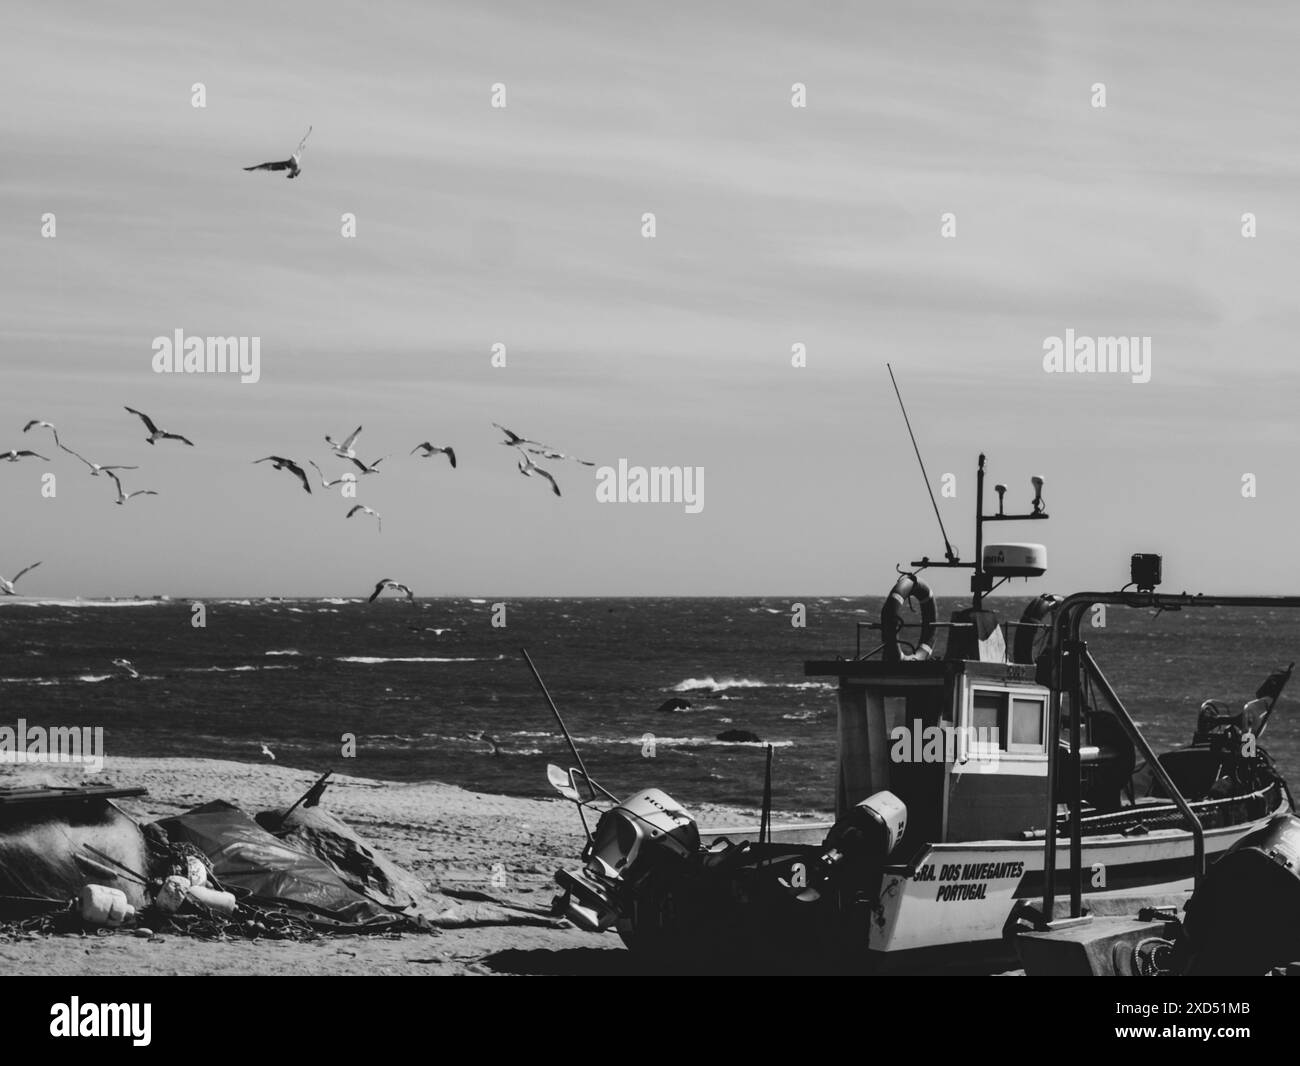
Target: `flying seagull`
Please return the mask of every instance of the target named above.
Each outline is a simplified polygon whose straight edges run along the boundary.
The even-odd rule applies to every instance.
[[[254,461],[254,464],[267,461],[271,461],[275,470],[285,469],[295,475],[301,482],[305,490],[310,494],[312,491],[307,477],[304,470],[292,460],[287,458],[271,455]]]
[[[35,427],[43,427],[51,430],[56,446],[63,447],[59,440],[56,427],[51,423],[47,421],[34,419],[29,421],[22,429],[25,434]]]
[[[273,761],[277,758],[275,755],[265,743],[261,743],[260,748],[261,753]]]
[[[524,438],[503,426],[493,421],[492,425],[506,435],[507,439],[498,443],[506,446],[519,447],[525,445],[536,445],[540,447],[547,447],[540,442]]]
[[[310,465],[312,465],[320,476],[323,489],[328,489],[339,484],[356,480],[353,475],[345,475],[333,481],[328,480],[319,466],[314,461],[309,460]]]
[[[594,462],[583,460],[547,447],[529,447],[524,450],[536,455],[549,459],[562,460],[571,460],[586,466],[595,466]]]
[[[160,430],[152,420],[146,414],[126,406],[124,409],[140,418],[144,423],[150,434],[146,441],[152,445],[161,439],[172,439],[180,441],[186,445],[193,446],[193,442],[181,435]]]
[[[406,593],[408,600],[413,600],[413,592],[407,585],[397,582],[392,579],[381,579],[376,585],[374,590],[367,602],[373,602],[388,588],[401,591]]]
[[[377,469],[378,465],[385,460],[387,456],[377,459],[372,463],[367,465],[364,461],[354,456],[339,456],[346,458],[356,466],[362,474],[371,474],[379,472]]]
[[[324,438],[326,443],[330,445],[336,455],[341,458],[356,458],[356,453],[354,446],[356,440],[362,430],[362,426],[358,426],[341,444],[335,441],[327,434]]]
[[[9,450],[0,452],[0,460],[6,460],[10,462],[17,462],[26,457],[35,457],[48,462],[48,458],[30,450],[20,450],[9,449]]]
[[[137,470],[138,466],[116,465],[102,465],[91,461],[68,447],[64,446],[60,443],[60,447],[66,452],[73,455],[87,465],[90,469],[91,476],[98,476],[102,472],[110,472],[116,470]]]
[[[549,472],[538,466],[525,454],[521,454],[518,465],[520,473],[527,477],[532,477],[536,473],[550,482],[555,495],[560,496],[561,492],[559,487],[554,478]]]
[[[132,679],[139,679],[140,675],[130,660],[123,658],[112,659],[111,664],[127,672]]]
[[[455,452],[451,446],[436,446],[427,441],[416,446],[410,454],[421,452],[421,456],[426,458],[436,454],[446,454],[450,460],[450,464],[453,469],[456,467],[457,463]]]
[[[127,503],[129,499],[141,495],[159,495],[155,490],[138,490],[128,493],[123,490],[121,483],[117,476],[110,471],[106,471],[107,475],[112,479],[115,484],[118,498],[115,502],[119,505],[123,505]]]
[[[281,171],[286,169],[289,173],[285,176],[290,180],[296,178],[301,170],[300,160],[305,149],[306,142],[312,130],[311,126],[303,137],[294,153],[288,160],[267,162],[253,166],[242,168],[246,171],[264,170],[271,171]]]
[[[0,576],[0,592],[6,595],[16,595],[14,585],[23,575],[41,565],[39,561],[26,567],[20,571],[11,579],[7,580]]]
[[[350,518],[355,514],[359,512],[367,514],[376,518],[378,522],[379,531],[382,532],[382,517],[378,512],[369,507],[358,504],[352,507],[347,513],[346,517]]]

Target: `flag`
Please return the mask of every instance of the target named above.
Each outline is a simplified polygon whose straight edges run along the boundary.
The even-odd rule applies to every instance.
[[[1256,697],[1273,700],[1277,699],[1290,677],[1294,664],[1285,670],[1275,672],[1269,675],[1256,692]]]

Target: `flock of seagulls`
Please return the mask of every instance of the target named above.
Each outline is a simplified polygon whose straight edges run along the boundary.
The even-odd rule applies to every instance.
[[[538,455],[548,459],[573,461],[585,466],[594,466],[595,463],[566,454],[551,446],[538,441],[526,438],[499,424],[494,422],[493,426],[505,434],[506,439],[498,443],[504,446],[515,448],[519,454],[518,469],[523,476],[530,477],[537,475],[549,482],[555,495],[560,497],[561,491],[553,475],[537,465],[529,456]],[[451,464],[455,465],[454,455]]]
[[[522,476],[530,478],[536,476],[548,482],[554,495],[561,496],[561,489],[554,475],[535,463],[533,456],[558,461],[570,461],[586,466],[595,466],[593,462],[567,454],[550,445],[521,435],[495,422],[493,426],[506,436],[499,444],[515,449],[518,455],[517,468]],[[160,495],[153,489],[126,490],[116,471],[137,471],[137,465],[97,463],[62,443],[57,428],[49,421],[34,419],[23,425],[24,434],[39,429],[48,429],[57,448],[73,456],[87,467],[91,476],[105,475],[113,482],[116,503],[120,507],[136,497]],[[359,426],[340,442],[327,434],[324,439],[335,457],[351,464],[361,476],[378,474],[380,464],[391,456],[384,456],[368,462],[360,457],[356,445],[364,427]],[[164,441],[173,441],[194,448],[194,442],[183,434],[162,430],[147,413],[125,406],[125,411],[139,418],[147,431],[146,442],[152,446]],[[253,465],[270,462],[274,470],[288,472],[308,494],[312,493],[311,481],[302,465],[293,459],[272,454],[253,461]],[[451,469],[457,469],[457,455],[453,446],[438,444],[425,440],[408,453],[424,459],[446,455]],[[410,601],[415,597],[408,585],[386,578],[378,583],[368,601],[373,602],[387,589],[403,592]],[[325,490],[357,479],[357,475],[348,473],[331,480],[314,460],[308,460]],[[30,457],[49,462],[49,458],[31,449],[11,449],[0,452],[0,460],[17,462]],[[360,514],[376,519],[377,532],[382,532],[382,514],[367,505],[356,503],[345,513],[348,520]],[[10,580],[0,577],[0,594],[15,595],[14,583],[41,563],[37,562],[21,570]],[[263,164],[256,169],[283,169],[287,164]]]

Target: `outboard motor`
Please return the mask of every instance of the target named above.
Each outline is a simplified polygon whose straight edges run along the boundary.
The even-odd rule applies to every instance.
[[[1294,918],[1300,911],[1300,818],[1288,814],[1275,817],[1263,828],[1241,839],[1211,867],[1188,903],[1174,969],[1188,975],[1263,975],[1273,967],[1300,960],[1300,925]]]
[[[832,826],[823,843],[823,852],[816,866],[817,879],[825,887],[844,888],[874,896],[878,888],[879,877],[890,855],[901,841],[906,831],[907,811],[905,804],[892,792],[880,791],[861,801]],[[820,893],[813,889],[809,897],[816,898]]]
[[[699,851],[700,839],[697,823],[661,789],[647,789],[603,813],[590,842],[582,855],[586,865],[580,870],[559,870],[555,878],[563,893],[555,899],[554,910],[587,931],[598,932],[611,928],[626,912],[630,897],[638,886],[663,865],[682,862]]]

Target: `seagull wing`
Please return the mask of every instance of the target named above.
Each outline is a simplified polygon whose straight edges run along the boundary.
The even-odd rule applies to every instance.
[[[355,457],[345,456],[340,455],[339,458],[345,458],[354,464],[358,469],[364,473],[369,469],[364,462]]]
[[[158,432],[157,427],[149,417],[143,413],[129,407],[125,407],[124,409],[140,418],[143,422],[151,434]]]
[[[505,427],[493,421],[492,425],[506,435],[508,439],[505,443],[515,446],[525,443],[531,443]]]
[[[457,467],[457,460],[455,452],[452,447],[448,446],[444,450],[450,460],[450,464],[453,469]]]
[[[48,458],[41,455],[31,450],[21,450],[16,453],[19,457],[25,457],[27,456],[40,458],[45,461],[49,461]]]
[[[312,131],[312,126],[309,125],[309,129],[301,140],[294,154],[295,158],[300,157],[305,150],[306,142]]]
[[[295,463],[286,460],[285,467],[293,473],[301,482],[305,490],[310,494],[312,490],[304,470]]]
[[[120,481],[117,476],[110,471],[106,471],[107,475],[114,482],[119,500],[124,500],[127,498],[124,493]]]
[[[98,467],[99,469],[106,472],[114,470],[118,470],[122,469],[133,470],[139,469],[139,466],[115,465]],[[95,464],[89,464],[93,467]],[[82,458],[79,455],[78,458]]]
[[[32,564],[21,570],[10,580],[10,584],[14,583],[26,573],[42,564],[39,561]]]
[[[60,442],[59,447],[80,460],[88,466],[93,471],[97,469],[121,469],[126,467],[99,468],[96,464],[90,461],[72,449],[64,446]]]
[[[418,445],[408,454],[415,454],[417,451],[424,450],[425,457],[430,456],[435,449],[433,445],[429,442],[424,442]]]
[[[24,426],[23,431],[25,433],[38,426],[50,429],[57,447],[63,447],[59,439],[56,427],[53,424],[43,420],[31,420]]]
[[[560,496],[561,492],[559,487],[554,478],[548,471],[534,465],[532,469],[551,483],[555,495]]]
[[[254,171],[258,170],[277,171],[289,169],[295,162],[291,159],[288,160],[269,162],[243,168],[246,171]]]
[[[343,442],[340,447],[345,451],[351,450],[357,438],[362,430],[363,426],[358,426]]]
[[[194,446],[192,441],[182,435],[168,432],[164,432],[159,435],[165,439],[172,439],[177,440],[189,446]]]
[[[347,512],[346,517],[350,518],[356,513],[365,509],[363,506],[358,504],[359,505],[355,505]]]

